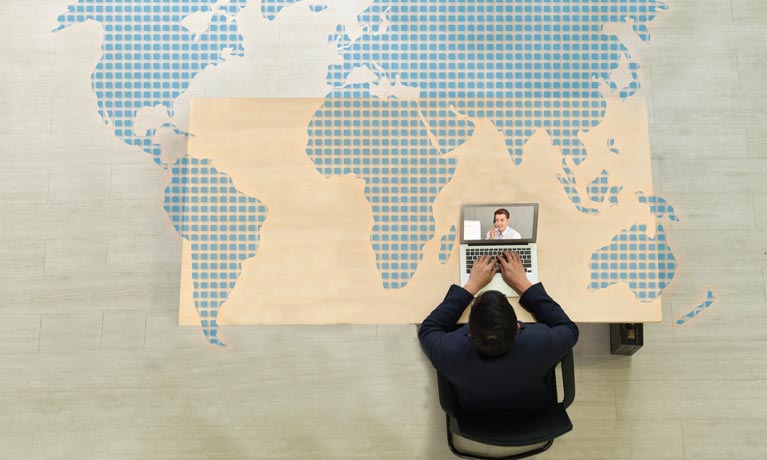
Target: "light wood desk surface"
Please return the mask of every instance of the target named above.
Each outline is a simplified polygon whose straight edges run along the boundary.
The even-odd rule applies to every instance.
[[[640,301],[625,281],[594,290],[590,265],[593,253],[610,244],[614,236],[636,225],[645,225],[648,238],[655,238],[656,216],[647,204],[638,202],[637,192],[653,195],[646,108],[640,101],[609,99],[604,122],[580,136],[590,156],[579,165],[570,164],[583,203],[598,210],[598,214],[578,211],[557,176],[563,172],[562,154],[542,129],[535,133],[525,146],[522,163],[517,165],[509,158],[503,137],[488,119],[475,119],[473,136],[458,148],[443,154],[457,159],[455,174],[433,201],[434,234],[421,251],[423,255],[413,276],[404,287],[386,290],[370,239],[375,218],[365,194],[365,180],[353,174],[326,177],[318,171],[307,154],[307,127],[324,99],[195,99],[191,106],[189,152],[194,158],[207,159],[219,172],[226,174],[241,193],[258,198],[269,210],[260,232],[256,255],[244,261],[237,283],[219,312],[218,324],[416,323],[421,321],[442,299],[450,284],[458,282],[458,237],[452,247],[442,247],[442,236],[458,229],[461,203],[536,202],[540,204],[538,235],[540,278],[549,293],[579,322],[649,322],[661,320],[660,296]],[[200,324],[193,298],[191,245],[184,241],[180,318],[181,324]],[[622,186],[617,205],[589,201],[586,186],[605,170],[609,172],[609,184]]]

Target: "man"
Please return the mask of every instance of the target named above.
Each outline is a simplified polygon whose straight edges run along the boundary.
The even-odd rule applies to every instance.
[[[549,403],[553,395],[544,378],[549,371],[577,342],[579,330],[562,309],[545,291],[541,283],[532,285],[526,276],[520,257],[515,253],[507,251],[498,260],[503,280],[520,294],[520,304],[534,315],[538,323],[519,323],[512,307],[504,295],[497,291],[487,291],[474,299],[474,295],[489,282],[498,270],[495,257],[481,256],[472,268],[469,280],[463,288],[456,285],[451,286],[444,300],[423,322],[419,332],[419,338],[422,348],[436,369],[446,377],[457,390],[458,401],[462,410],[475,415],[491,417],[517,416],[536,412]],[[456,329],[457,321],[473,299],[473,304],[468,324]]]
[[[494,240],[501,239],[521,239],[521,234],[509,226],[509,221],[510,215],[508,210],[504,208],[499,208],[494,213],[493,228],[487,232],[486,239],[490,239]]]

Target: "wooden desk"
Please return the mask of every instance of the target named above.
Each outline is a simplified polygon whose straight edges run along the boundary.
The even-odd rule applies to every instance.
[[[616,234],[635,225],[646,225],[651,238],[656,226],[656,215],[635,197],[636,191],[652,196],[652,180],[646,109],[640,101],[612,99],[603,122],[580,137],[590,156],[579,166],[571,164],[583,202],[598,209],[600,214],[586,214],[576,209],[556,175],[562,173],[562,155],[542,129],[525,144],[522,164],[516,166],[507,153],[504,138],[487,119],[474,119],[474,133],[467,142],[445,155],[456,157],[458,165],[453,178],[433,202],[435,235],[423,248],[423,256],[412,279],[401,289],[385,289],[371,243],[371,229],[375,221],[364,191],[365,181],[353,174],[324,178],[307,155],[307,127],[323,99],[196,99],[191,108],[189,151],[192,157],[210,159],[212,166],[229,177],[240,192],[258,198],[268,209],[268,215],[260,230],[257,254],[243,263],[241,273],[226,302],[219,309],[218,324],[418,323],[440,302],[451,283],[458,282],[458,238],[444,263],[440,260],[441,236],[449,234],[452,226],[458,229],[461,203],[484,202],[539,202],[540,208],[538,236],[540,276],[547,290],[577,322],[649,322],[661,320],[660,296],[650,301],[640,302],[626,283],[620,282],[603,289],[590,289],[592,253],[607,245]],[[191,246],[184,242],[180,313],[180,324],[200,324],[193,300]],[[617,206],[587,201],[586,185],[607,169],[610,183],[622,186]],[[610,152],[609,137],[621,154]]]

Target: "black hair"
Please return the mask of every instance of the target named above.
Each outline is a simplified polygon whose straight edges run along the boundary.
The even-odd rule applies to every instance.
[[[488,357],[498,357],[507,354],[512,348],[516,338],[518,325],[515,311],[503,293],[493,290],[489,290],[478,296],[473,303],[469,318],[469,330],[474,347],[479,354]]]
[[[496,210],[493,215],[495,216],[496,215],[503,214],[508,219],[510,218],[510,214],[508,210],[504,208],[500,208]]]

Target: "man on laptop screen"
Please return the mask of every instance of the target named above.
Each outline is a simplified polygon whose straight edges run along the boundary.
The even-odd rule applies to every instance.
[[[494,211],[493,226],[487,233],[485,239],[493,240],[508,239],[521,239],[521,234],[509,226],[510,212],[504,208],[500,208]]]

